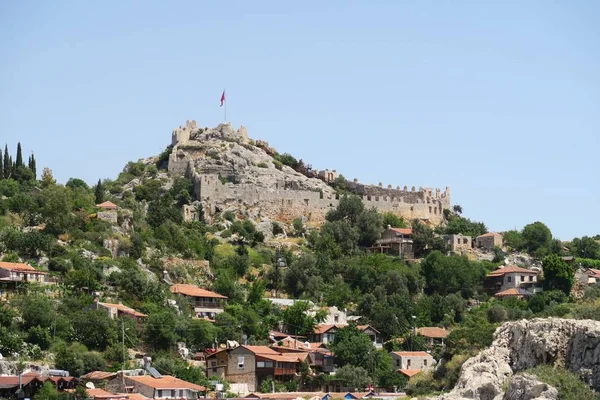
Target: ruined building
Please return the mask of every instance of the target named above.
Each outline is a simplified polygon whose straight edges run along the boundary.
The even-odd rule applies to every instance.
[[[325,170],[317,172],[317,177],[310,177],[284,165],[278,164],[273,158],[274,150],[262,141],[260,147],[248,137],[244,126],[235,131],[230,124],[222,124],[215,128],[200,128],[195,121],[187,121],[186,125],[175,129],[172,134],[172,150],[169,157],[168,170],[175,175],[185,175],[193,181],[196,200],[201,201],[205,215],[209,218],[217,212],[228,209],[243,210],[254,219],[269,219],[289,222],[301,215],[315,223],[322,222],[327,212],[337,206],[339,199],[334,189],[327,184],[337,177],[336,171]],[[409,220],[417,218],[436,225],[443,220],[443,210],[450,208],[450,191],[430,188],[386,187],[381,183],[377,185],[364,185],[355,180],[346,182],[349,189],[360,196],[367,208],[373,207],[382,212],[390,212]],[[183,211],[186,219],[192,219],[196,208],[189,206]]]

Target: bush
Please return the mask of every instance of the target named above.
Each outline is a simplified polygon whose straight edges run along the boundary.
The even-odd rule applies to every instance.
[[[576,374],[566,370],[562,367],[554,367],[547,365],[541,365],[525,371],[536,376],[541,381],[555,387],[558,391],[558,398],[562,400],[599,400],[600,396],[592,391],[591,389],[580,380]]]
[[[278,160],[274,160],[273,163],[276,169],[281,170],[282,170],[282,168],[283,164],[279,161]]]
[[[284,231],[280,224],[276,222],[272,222],[272,231],[273,235],[283,234],[284,232]]]
[[[232,211],[228,210],[229,211],[225,211],[222,215],[222,217],[226,220],[233,222],[235,219],[235,215]]]
[[[262,168],[268,168],[268,166],[265,162],[261,162],[257,164],[257,167]]]

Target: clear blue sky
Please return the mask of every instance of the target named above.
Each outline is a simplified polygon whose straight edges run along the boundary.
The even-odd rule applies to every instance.
[[[202,126],[214,126],[224,118],[218,104],[223,87],[228,89],[228,118],[235,126],[246,125],[250,136],[267,140],[281,152],[289,152],[319,168],[329,168],[366,183],[451,188],[453,202],[461,205],[469,218],[484,221],[490,230],[507,230],[541,219],[561,239],[600,233],[599,137],[600,125],[600,1],[295,1],[94,1],[70,1],[0,1],[0,144],[7,142],[13,152],[19,140],[27,154],[34,150],[39,167],[50,166],[60,183],[77,176],[92,184],[99,178],[115,178],[126,162],[157,154],[169,144],[171,129],[193,118]]]

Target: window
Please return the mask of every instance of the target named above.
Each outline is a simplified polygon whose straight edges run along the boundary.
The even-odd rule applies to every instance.
[[[426,366],[427,366],[427,361],[425,358],[423,361],[423,365]]]
[[[525,277],[523,274],[521,277],[521,282],[524,282],[525,281]]]
[[[396,367],[400,368],[400,360],[398,359],[396,359]]]
[[[158,397],[161,398],[163,397],[162,391],[163,392],[162,390],[158,390]]]
[[[512,280],[511,276],[507,276],[507,282],[510,283],[512,282]]]
[[[216,361],[211,361],[211,366],[214,367],[218,364],[217,363]]]
[[[177,392],[176,390],[171,390],[171,398],[176,398]]]
[[[532,282],[533,281],[533,277],[531,274],[529,277],[529,281]]]
[[[244,369],[244,356],[239,356],[238,359],[238,369]]]
[[[411,361],[409,358],[407,361],[407,367],[408,369],[411,365]]]
[[[265,362],[263,361],[257,361],[257,368],[264,368],[265,366]]]
[[[334,318],[334,322],[337,323],[339,322],[339,315],[335,315]]]

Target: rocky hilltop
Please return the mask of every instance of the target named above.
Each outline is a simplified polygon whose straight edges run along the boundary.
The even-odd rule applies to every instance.
[[[264,141],[250,139],[244,126],[235,131],[230,124],[222,124],[214,128],[200,128],[195,121],[187,121],[186,125],[172,131],[172,147],[168,161],[168,171],[175,176],[185,175],[193,180],[196,201],[202,204],[205,216],[208,220],[218,212],[226,210],[245,214],[256,221],[273,220],[288,222],[301,216],[317,224],[323,221],[327,212],[337,206],[339,194],[331,184],[340,182],[336,172],[327,170],[319,171],[303,165],[292,168],[276,158],[280,155]],[[362,196],[365,205],[409,219],[418,218],[435,225],[443,221],[443,209],[450,209],[450,195],[448,187],[443,191],[431,188],[397,187],[378,185],[364,185],[355,180],[348,181],[342,183],[348,191]],[[183,211],[187,219],[195,218],[196,204]]]
[[[581,379],[596,390],[600,390],[600,322],[589,320],[576,320],[551,318],[547,319],[532,319],[505,323],[495,332],[495,339],[491,347],[481,352],[464,363],[457,384],[451,392],[431,399],[432,400],[459,400],[466,399],[489,400],[546,399],[557,399],[558,394],[556,389],[538,380],[530,374],[516,375],[514,374],[541,364],[559,365],[579,375]]]

